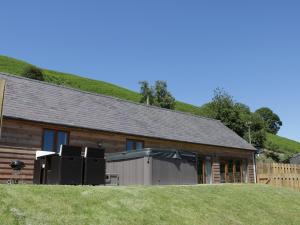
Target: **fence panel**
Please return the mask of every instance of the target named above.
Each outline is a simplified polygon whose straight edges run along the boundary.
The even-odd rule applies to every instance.
[[[294,164],[271,163],[270,163],[257,163],[256,168],[257,166],[257,181],[258,183],[267,184],[275,186],[287,187],[295,189],[300,191],[300,165]]]

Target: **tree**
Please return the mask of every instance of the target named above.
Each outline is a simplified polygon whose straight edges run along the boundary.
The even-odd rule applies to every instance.
[[[28,78],[37,80],[44,81],[44,76],[43,71],[39,68],[29,65],[31,66],[26,67],[23,71],[21,75]]]
[[[269,133],[276,134],[277,134],[280,129],[282,125],[282,122],[277,114],[274,113],[270,108],[264,107],[257,110],[256,111],[257,114],[261,116],[265,123],[266,129]]]
[[[166,81],[156,81],[155,84],[155,104],[163,108],[172,109],[176,108],[175,107],[175,99],[172,95],[168,90]]]
[[[264,146],[266,139],[266,135],[265,124],[262,118],[258,114],[254,113],[252,113],[249,109],[249,114],[246,115],[246,114],[242,116],[242,119],[245,125],[245,129],[244,133],[243,138],[249,142],[250,142],[249,135],[249,127],[250,125],[250,130],[251,144],[257,147],[261,147],[260,148],[264,147]]]
[[[214,90],[214,96],[211,102],[205,105],[205,111],[207,115],[206,116],[219,120],[225,125],[237,133],[238,135],[243,136],[245,128],[243,122],[241,118],[239,109],[231,96],[226,92],[222,89],[218,88]]]
[[[141,81],[139,82],[140,86],[140,93],[142,96],[140,100],[141,103],[146,103],[148,105],[153,105],[154,103],[154,92],[153,87],[151,87],[147,81]]]
[[[145,103],[151,105],[155,105],[164,108],[170,109],[174,109],[175,107],[175,99],[168,90],[167,87],[167,83],[164,81],[156,81],[154,87],[149,85],[150,84],[146,81],[141,81],[140,83],[139,81],[140,87],[140,91],[141,97],[140,101],[141,103]]]
[[[265,125],[263,120],[258,114],[252,113],[247,105],[240,103],[235,102],[232,96],[231,96],[226,92],[222,89],[218,88],[214,91],[214,96],[211,102],[204,105],[203,110],[207,116],[221,121],[225,125],[234,131],[240,136],[249,142],[249,127],[250,125],[251,142],[254,146],[259,147],[263,147],[264,143],[266,139]]]

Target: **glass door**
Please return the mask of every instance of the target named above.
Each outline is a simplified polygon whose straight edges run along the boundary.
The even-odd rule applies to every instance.
[[[234,165],[234,182],[237,183],[241,183],[242,181],[241,165],[241,161],[239,160],[235,160]]]
[[[248,181],[248,176],[247,176],[248,174],[247,169],[248,171],[248,167],[247,160],[243,160],[242,163],[242,181],[245,183],[249,182]]]
[[[244,180],[246,176],[247,173],[244,165],[245,165],[244,160],[243,162],[240,160],[222,160],[224,161],[220,161],[220,173],[221,183],[238,183],[245,182]]]
[[[233,167],[234,163],[233,165],[233,160],[229,160],[228,162],[228,166],[227,181],[229,183],[233,183],[234,181],[234,172]]]
[[[198,180],[198,184],[203,184],[204,182],[204,178],[203,167],[204,163],[203,165],[203,159],[199,157],[198,156],[197,163],[197,170]]]
[[[206,158],[205,161],[205,183],[207,184],[211,184],[212,182],[212,165],[211,158]]]

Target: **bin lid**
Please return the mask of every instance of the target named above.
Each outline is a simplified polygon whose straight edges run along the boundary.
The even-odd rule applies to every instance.
[[[38,150],[40,151],[36,151],[36,159],[40,157],[48,156],[52,155],[56,155],[56,153],[54,152],[46,151],[42,151]]]
[[[145,149],[129,151],[126,152],[112,153],[106,155],[106,161],[116,161],[133,159],[147,157],[152,157],[162,159],[172,159],[189,161],[194,162],[196,161],[196,153],[181,150],[173,149],[163,149],[145,148]]]

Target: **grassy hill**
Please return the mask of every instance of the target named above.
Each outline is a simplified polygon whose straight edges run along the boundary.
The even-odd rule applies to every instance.
[[[99,187],[77,186],[51,186],[17,185],[0,185],[0,206],[1,224],[9,225],[14,224],[49,224],[53,225],[57,224],[72,225],[80,224],[99,225],[103,224],[124,225],[170,224],[174,225],[211,224],[217,225],[232,224],[269,224],[300,224],[300,192],[287,189],[261,185],[211,185],[189,186],[155,186],[123,187]]]
[[[266,148],[271,149],[274,151],[275,151],[286,154],[292,154],[300,152],[300,143],[286,138],[271,134],[267,134]]]
[[[86,91],[102,94],[116,97],[136,102],[139,102],[140,94],[136,92],[120,87],[116,85],[101,81],[85,78],[80,76],[43,69],[45,76],[46,81],[48,82],[75,88]],[[287,154],[292,154],[296,152],[300,152],[300,143],[284,138],[277,136],[272,135],[268,135],[267,140],[267,148]],[[26,62],[12,58],[0,55],[0,71],[8,73],[17,75],[21,75],[22,71],[30,64]],[[204,108],[194,106],[183,102],[177,101],[176,104],[176,110],[190,113],[202,116],[205,115]]]

